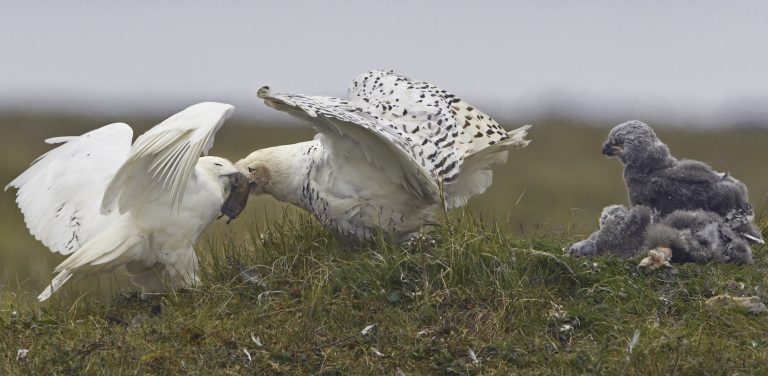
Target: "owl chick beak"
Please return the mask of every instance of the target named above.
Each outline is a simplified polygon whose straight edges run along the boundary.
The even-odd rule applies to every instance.
[[[607,143],[603,145],[602,150],[602,154],[609,157],[616,156],[623,154],[625,148]]]

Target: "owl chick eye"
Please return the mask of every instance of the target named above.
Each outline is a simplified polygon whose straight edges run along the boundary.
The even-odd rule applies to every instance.
[[[221,167],[223,167],[223,165],[219,163],[214,163],[214,165]]]
[[[251,172],[255,171],[254,170],[254,168],[248,167],[248,171]]]

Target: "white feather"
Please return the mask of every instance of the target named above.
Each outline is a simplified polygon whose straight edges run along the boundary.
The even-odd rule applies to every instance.
[[[350,170],[347,163],[351,160],[365,161],[372,168],[421,198],[439,201],[439,192],[436,177],[432,172],[426,170],[412,155],[402,136],[390,131],[396,125],[382,118],[376,118],[355,112],[353,107],[349,103],[338,98],[289,94],[275,94],[263,89],[259,94],[270,107],[289,113],[297,117],[310,121],[319,134],[317,138],[324,146],[331,157],[328,161],[335,171]]]
[[[70,139],[64,144],[44,154],[29,168],[5,187],[6,191],[9,187],[18,188],[16,201],[23,214],[30,233],[52,251],[66,255],[75,251],[86,241],[102,230],[108,222],[107,216],[100,213],[98,198],[104,194],[104,189],[126,158],[131,144],[132,130],[128,125],[121,123],[114,123]]]
[[[740,235],[758,244],[765,244],[765,241],[763,240],[745,233],[741,233]]]
[[[492,174],[491,166],[506,163],[509,149],[526,147],[530,141],[525,138],[530,125],[526,125],[509,132],[509,138],[490,146],[472,153],[465,157],[457,179],[453,182],[445,185],[446,199],[446,204],[448,208],[460,207],[466,204],[471,197],[482,193],[492,185]]]
[[[131,146],[132,129],[124,124],[111,124],[80,136],[49,139],[53,143],[65,143],[42,156],[28,169],[7,186],[18,188],[17,201],[31,233],[54,252],[71,255],[54,269],[58,274],[38,298],[42,301],[47,299],[74,276],[103,272],[125,265],[135,284],[141,285],[143,293],[161,291],[166,277],[173,287],[189,285],[197,281],[197,258],[192,247],[199,235],[219,214],[226,192],[223,176],[237,171],[229,161],[214,157],[199,158],[212,146],[215,133],[232,113],[233,106],[219,103],[201,103],[185,109],[145,133]]]
[[[108,186],[102,202],[102,213],[116,205],[122,213],[155,197],[159,193],[171,191],[169,206],[173,208],[181,204],[186,187],[199,157],[207,153],[213,143],[215,133],[232,114],[234,107],[226,104],[207,102],[194,105],[176,114],[154,127],[138,138],[132,147],[128,157]]]
[[[359,75],[350,86],[347,100],[337,98],[294,94],[273,94],[267,86],[257,92],[268,106],[306,120],[318,131],[317,142],[288,145],[256,151],[236,164],[244,173],[266,165],[272,180],[263,189],[278,199],[298,205],[310,211],[327,226],[353,238],[369,238],[382,230],[401,241],[431,221],[432,213],[445,199],[446,209],[463,205],[474,195],[480,194],[490,186],[492,179],[491,165],[505,162],[508,149],[527,146],[525,138],[529,125],[507,133],[491,118],[450,93],[425,82],[414,81],[390,71],[375,70]]]

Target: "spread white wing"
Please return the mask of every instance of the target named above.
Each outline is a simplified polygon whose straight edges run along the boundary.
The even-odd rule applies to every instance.
[[[449,92],[425,82],[414,81],[390,71],[375,70],[360,75],[354,79],[349,89],[348,96],[351,102],[359,106],[363,110],[385,118],[396,124],[401,126],[401,131],[408,135],[410,141],[408,146],[425,157],[418,161],[427,168],[436,171],[446,183],[454,182],[465,157],[508,138],[507,132],[488,116]]]
[[[129,156],[108,185],[101,204],[102,212],[106,213],[116,206],[122,213],[170,191],[170,209],[174,208],[181,204],[188,181],[193,175],[195,166],[200,156],[207,153],[213,144],[215,134],[234,111],[234,106],[222,103],[206,102],[193,105],[162,122],[139,137],[131,148]]]
[[[45,140],[49,143],[64,143],[40,157],[24,172],[5,187],[6,191],[10,187],[17,188],[17,203],[24,216],[26,224],[32,235],[52,251],[66,255],[75,251],[108,224],[108,217],[100,213],[100,198],[110,180],[126,159],[131,145],[132,131],[128,125],[121,123],[114,123],[76,137],[59,137]]]
[[[435,172],[426,169],[416,161],[418,156],[413,154],[406,136],[391,121],[357,110],[346,101],[337,98],[317,96],[310,96],[291,94],[272,94],[266,87],[259,90],[259,96],[271,107],[309,121],[319,133],[319,139],[327,151],[336,172],[346,171],[350,161],[365,160],[393,181],[402,184],[406,189],[419,197],[438,202],[440,197]],[[354,175],[356,171],[348,171],[350,175]]]
[[[359,105],[362,109],[402,125],[402,131],[409,135],[410,142],[409,147],[422,157],[418,162],[439,176],[443,184],[447,208],[462,206],[473,196],[484,192],[492,183],[492,165],[506,162],[508,149],[528,146],[529,141],[525,138],[530,125],[507,132],[494,120],[454,94],[423,81],[414,81],[392,71],[374,70],[362,74],[354,79],[349,89],[348,96],[351,102]]]
[[[272,94],[265,86],[258,94],[269,106],[310,121],[320,134],[320,140],[339,164],[337,171],[345,166],[340,154],[348,160],[360,154],[395,181],[400,183],[420,197],[439,197],[439,186],[443,184],[447,207],[462,206],[472,195],[481,193],[491,185],[490,165],[506,160],[506,150],[513,147],[525,147],[529,142],[524,139],[529,125],[508,133],[491,118],[450,93],[427,83],[414,81],[390,71],[375,70],[360,75],[354,79],[348,93],[349,101],[327,97],[286,94]]]

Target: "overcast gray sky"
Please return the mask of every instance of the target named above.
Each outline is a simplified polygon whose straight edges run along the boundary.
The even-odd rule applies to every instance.
[[[371,68],[391,68],[413,78],[429,81],[454,92],[497,117],[520,119],[543,112],[579,107],[610,119],[707,119],[721,113],[762,114],[768,119],[768,1],[647,1],[636,5],[615,1],[269,1],[70,1],[42,2],[26,1],[2,1],[0,16],[0,109],[53,109],[80,112],[152,110],[167,114],[201,99],[231,102],[243,113],[255,116],[274,116],[254,97],[257,88],[268,83],[277,91],[343,96],[352,77]]]

